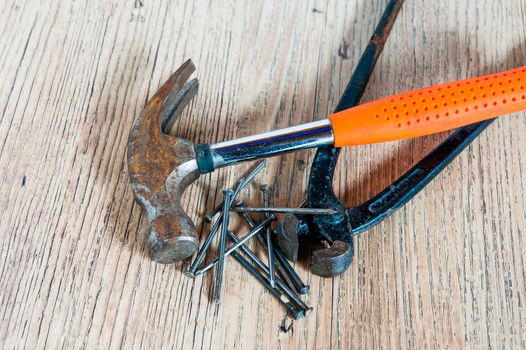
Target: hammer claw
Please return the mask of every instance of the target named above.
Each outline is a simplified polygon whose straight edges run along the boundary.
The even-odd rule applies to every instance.
[[[161,128],[164,133],[169,134],[177,117],[197,93],[198,87],[198,80],[195,78],[185,84],[179,89],[172,89],[167,96],[161,109],[159,117],[160,117]]]
[[[159,99],[164,102],[169,95],[175,91],[179,91],[182,87],[188,80],[191,75],[195,70],[195,67],[192,61],[189,59],[183,63],[168,79],[156,92],[150,101],[155,99]]]

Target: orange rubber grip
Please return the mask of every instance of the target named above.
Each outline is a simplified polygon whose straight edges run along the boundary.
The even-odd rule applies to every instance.
[[[395,95],[360,105],[356,107],[339,112],[329,116],[332,125],[334,136],[334,146],[339,147],[366,144],[411,138],[445,131],[499,116],[526,109],[526,66],[505,72],[443,84]]]

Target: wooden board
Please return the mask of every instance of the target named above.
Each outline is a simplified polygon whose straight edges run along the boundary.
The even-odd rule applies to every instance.
[[[183,276],[183,264],[164,266],[151,263],[145,254],[145,219],[129,188],[125,158],[128,133],[134,119],[154,91],[187,58],[194,59],[201,90],[175,128],[178,135],[196,142],[213,142],[318,119],[334,107],[385,6],[387,0],[319,1],[53,1],[10,0],[0,3],[0,340],[3,348],[234,348],[238,349],[415,348],[526,348],[526,118],[523,112],[498,120],[413,201],[375,228],[356,239],[356,254],[351,269],[338,279],[321,279],[309,273],[305,262],[296,264],[299,272],[312,288],[305,301],[315,308],[308,317],[294,322],[284,317],[285,309],[230,258],[227,263],[222,303],[219,309],[210,303],[212,275],[192,280]],[[526,0],[433,1],[407,0],[370,82],[364,101],[436,83],[514,68],[526,64]],[[415,140],[345,149],[340,161],[335,187],[347,205],[356,205],[384,188],[442,140],[445,134]],[[293,206],[301,203],[313,152],[301,152],[272,159],[263,173],[241,197],[254,204],[261,200],[257,185],[263,182],[274,184],[274,205]],[[247,164],[204,176],[183,196],[185,207],[196,219],[220,201],[222,187],[231,186]],[[201,235],[209,228],[199,222]]]

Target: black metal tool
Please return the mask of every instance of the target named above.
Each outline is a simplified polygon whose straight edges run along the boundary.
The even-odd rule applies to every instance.
[[[337,209],[339,214],[331,216],[325,215],[299,216],[300,223],[309,227],[302,232],[331,243],[339,241],[347,244],[348,248],[344,250],[341,244],[326,252],[314,254],[312,262],[312,273],[324,276],[334,276],[346,270],[352,259],[353,251],[353,236],[365,231],[379,223],[409,201],[433,179],[485,129],[494,121],[487,120],[482,122],[459,128],[402,176],[377,195],[356,207],[345,208],[334,192],[332,184],[340,149],[330,146],[321,146],[316,152],[311,169],[305,206],[309,207]],[[343,110],[358,104],[360,100],[398,12],[404,0],[391,0],[376,30],[358,64],[335,110]],[[335,257],[341,257],[339,262]]]
[[[308,216],[296,215],[299,222],[292,222],[296,219],[290,216],[284,218],[290,222],[279,223],[286,230],[297,228],[297,232],[278,231],[278,245],[290,258],[297,258],[297,252],[298,246],[293,234],[307,234],[316,239],[328,242],[331,246],[313,255],[311,265],[313,272],[326,277],[335,276],[344,272],[351,263],[354,250],[351,233],[352,229],[350,218],[346,208],[339,200],[333,190],[332,183],[337,160],[339,153],[339,149],[331,146],[320,146],[316,153],[310,174],[306,200],[303,205],[305,207],[335,209],[337,214],[330,215],[316,215]],[[388,4],[344,91],[335,111],[339,111],[358,105],[378,59],[381,53],[404,1],[400,0],[391,0]]]

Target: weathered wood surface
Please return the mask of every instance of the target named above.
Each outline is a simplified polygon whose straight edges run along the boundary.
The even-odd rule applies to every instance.
[[[125,159],[127,137],[133,120],[153,91],[187,58],[195,60],[201,91],[178,123],[176,133],[197,142],[221,140],[316,119],[332,110],[387,1],[383,0],[323,1],[132,1],[7,1],[0,3],[0,341],[4,348],[95,348],[99,347],[283,349],[368,348],[526,348],[526,120],[524,112],[500,119],[413,201],[374,229],[356,239],[356,257],[350,271],[333,280],[311,276],[303,263],[297,268],[312,287],[306,301],[315,308],[309,317],[294,322],[289,332],[280,331],[285,309],[229,258],[222,305],[217,311],[209,302],[212,276],[191,280],[182,275],[183,265],[162,266],[151,263],[145,255],[144,229],[145,220],[129,189]],[[407,0],[370,82],[365,100],[435,83],[526,65],[526,0],[435,1]],[[345,149],[335,184],[348,205],[357,204],[382,189],[444,138],[444,134],[410,141]],[[285,206],[301,203],[312,151],[272,159],[259,181],[275,183],[275,204]],[[244,165],[205,176],[185,194],[184,203],[194,218],[213,207],[220,198],[222,186],[231,185]],[[257,182],[243,197],[258,200]]]

